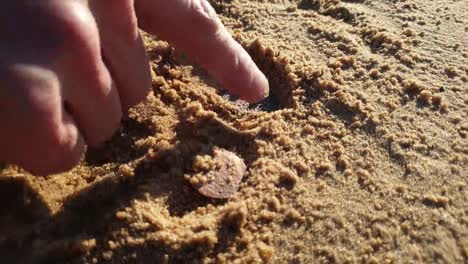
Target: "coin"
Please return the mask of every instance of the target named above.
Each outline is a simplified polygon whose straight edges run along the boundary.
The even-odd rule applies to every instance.
[[[246,170],[246,165],[242,159],[232,152],[224,149],[216,149],[214,152],[213,158],[218,166],[209,171],[204,174],[207,180],[206,182],[201,184],[198,188],[199,193],[207,197],[219,199],[226,199],[235,194],[238,189]]]

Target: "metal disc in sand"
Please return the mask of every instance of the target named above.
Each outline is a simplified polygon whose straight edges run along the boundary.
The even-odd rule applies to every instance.
[[[242,159],[233,153],[223,149],[216,149],[213,157],[219,165],[218,167],[208,172],[204,175],[208,180],[207,182],[201,185],[198,189],[199,193],[207,197],[221,199],[226,199],[232,196],[238,189],[246,170],[246,166]]]

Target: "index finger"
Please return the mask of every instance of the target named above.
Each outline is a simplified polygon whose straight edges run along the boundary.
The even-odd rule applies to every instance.
[[[166,40],[184,52],[212,74],[220,83],[237,96],[249,102],[256,102],[267,97],[269,90],[268,81],[265,76],[257,67],[247,52],[235,41],[222,24],[211,5],[205,0],[136,0],[135,4],[139,25],[143,29]]]

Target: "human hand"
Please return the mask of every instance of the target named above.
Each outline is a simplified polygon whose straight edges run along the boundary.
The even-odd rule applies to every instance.
[[[42,0],[0,0],[0,86],[0,161],[17,164],[36,174],[48,174],[68,170],[78,162],[84,150],[85,143],[95,147],[108,139],[118,127],[123,113],[132,105],[142,100],[151,86],[148,60],[139,34],[138,27],[167,40],[208,70],[217,79],[234,94],[250,102],[258,101],[268,94],[268,82],[244,50],[229,35],[206,0]]]

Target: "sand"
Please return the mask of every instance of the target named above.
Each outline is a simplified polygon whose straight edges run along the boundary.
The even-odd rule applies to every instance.
[[[166,43],[148,35],[144,37],[153,68],[153,91],[146,101],[133,109],[119,132],[102,149],[90,149],[81,164],[66,174],[35,177],[11,165],[2,167],[0,173],[0,252],[2,263],[378,263],[466,263],[468,256],[468,118],[468,4],[465,0],[442,1],[383,1],[345,0],[259,1],[234,0],[230,1],[212,1],[225,25],[249,52],[270,81],[272,93],[269,99],[257,105],[250,106],[229,96],[214,80]],[[237,192],[229,199],[212,199],[201,196],[192,184],[198,172],[209,167],[206,160],[217,148],[232,152],[244,160],[247,170]]]

